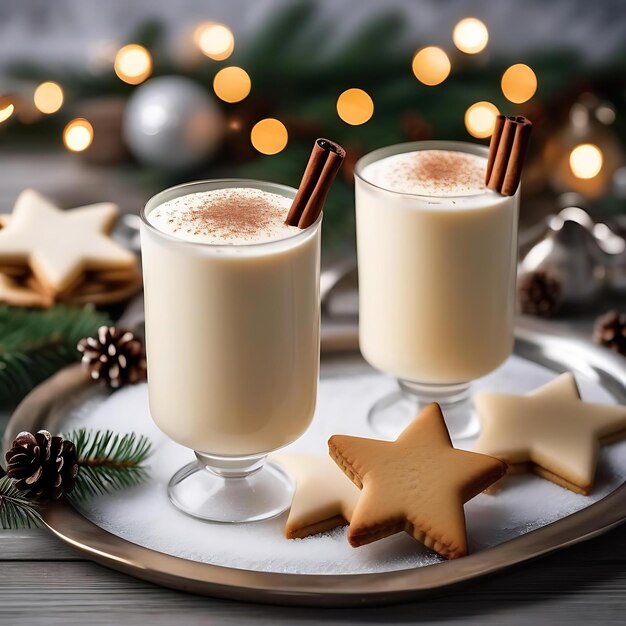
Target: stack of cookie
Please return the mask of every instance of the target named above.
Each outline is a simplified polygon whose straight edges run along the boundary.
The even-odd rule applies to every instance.
[[[0,223],[0,302],[16,306],[37,307],[49,307],[56,303],[108,305],[125,300],[137,292],[141,285],[141,278],[136,255],[111,239],[110,234],[118,214],[117,206],[111,203],[100,203],[63,211],[36,191],[26,190],[19,195],[11,215],[4,216]]]
[[[339,526],[349,525],[347,537],[351,546],[358,547],[404,531],[445,558],[458,558],[467,554],[468,545],[463,504],[486,489],[492,494],[505,474],[531,471],[548,480],[579,494],[588,495],[593,488],[600,446],[626,437],[626,406],[590,403],[582,400],[573,374],[566,373],[524,397],[480,391],[473,401],[481,422],[482,431],[472,452],[453,448],[440,407],[436,404],[427,405],[394,442],[334,434],[328,441],[330,458],[292,454],[275,456],[294,480],[295,492],[285,529],[286,538],[302,538],[328,531]]]
[[[458,449],[453,446],[439,405],[433,403],[424,408],[394,442],[374,440],[344,435],[333,435],[328,441],[330,457],[320,458],[302,455],[277,455],[276,460],[284,466],[295,482],[295,493],[285,529],[286,538],[302,538],[348,524],[348,542],[355,547],[362,546],[403,531],[449,560],[467,555],[468,547],[463,504],[500,479],[506,472],[506,463],[494,457]]]

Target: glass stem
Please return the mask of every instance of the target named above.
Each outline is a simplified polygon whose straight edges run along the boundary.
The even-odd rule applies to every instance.
[[[433,402],[437,402],[445,413],[445,409],[452,409],[469,401],[471,383],[443,384],[423,384],[399,379],[398,383],[402,394],[408,399],[415,400],[420,409]]]
[[[215,456],[195,451],[196,458],[203,467],[210,472],[224,479],[237,478],[245,478],[252,475],[261,470],[266,461],[267,455],[265,454],[237,457],[231,457]]]

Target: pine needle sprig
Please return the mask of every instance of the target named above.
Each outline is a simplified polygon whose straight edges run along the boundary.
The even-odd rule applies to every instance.
[[[132,433],[118,434],[109,430],[98,431],[82,428],[60,436],[65,440],[62,448],[58,448],[59,438],[48,435],[49,448],[40,448],[46,441],[41,438],[45,431],[41,431],[34,436],[30,434],[30,439],[24,434],[13,442],[11,453],[18,447],[19,455],[10,454],[9,475],[0,465],[0,528],[24,528],[41,526],[42,520],[37,507],[39,502],[44,501],[54,506],[54,500],[64,494],[68,499],[76,501],[95,496],[109,493],[115,490],[136,486],[148,478],[148,469],[145,463],[152,450],[151,442],[143,435]],[[36,470],[37,479],[26,487],[22,484],[24,475],[19,475],[25,460],[30,471]],[[50,494],[45,489],[46,485],[51,486],[51,481],[60,478],[60,491]],[[64,475],[60,472],[60,467],[71,466],[78,470],[78,474]],[[61,454],[64,464],[59,465],[56,461],[56,456],[48,458],[51,450]],[[45,492],[45,501],[40,497]]]
[[[83,337],[94,334],[98,327],[109,322],[107,316],[90,306],[82,308],[73,308],[58,305],[47,310],[33,310],[16,307],[0,306],[0,406],[5,407],[17,404],[31,389],[69,363],[78,361],[80,355],[76,350],[76,343]]]
[[[82,428],[61,436],[75,443],[78,455],[79,472],[76,485],[69,497],[78,500],[107,493],[114,490],[132,487],[144,482],[149,475],[145,463],[151,452],[151,443],[145,436],[132,433],[122,435],[111,431],[90,431]]]
[[[4,472],[0,469],[0,528],[7,529],[27,528],[38,527],[42,525],[41,517],[35,505],[15,488],[13,482],[10,478],[3,476]]]

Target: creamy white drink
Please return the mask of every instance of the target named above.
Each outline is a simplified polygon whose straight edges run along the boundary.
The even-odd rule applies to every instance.
[[[373,366],[402,380],[404,390],[413,390],[418,397],[445,402],[447,396],[464,393],[470,381],[493,370],[511,354],[513,344],[518,196],[505,197],[485,188],[486,149],[468,144],[429,142],[389,148],[368,155],[357,165],[356,204],[360,305],[360,349]]]
[[[293,190],[276,185],[216,181],[187,186],[186,191],[169,190],[156,197],[147,208],[142,233],[143,268],[145,280],[146,333],[150,410],[157,425],[173,440],[204,455],[215,457],[259,457],[296,440],[310,424],[315,407],[319,361],[319,222],[305,230],[283,224],[293,197]],[[230,465],[216,461],[217,471]]]

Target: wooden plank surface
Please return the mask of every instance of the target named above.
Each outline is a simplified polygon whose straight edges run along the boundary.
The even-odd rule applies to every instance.
[[[0,531],[0,624],[23,625],[88,624],[93,625],[134,624],[217,624],[227,626],[245,624],[325,624],[485,624],[552,626],[559,624],[623,624],[626,613],[626,525],[605,535],[542,559],[450,591],[444,596],[409,604],[369,609],[302,609],[246,604],[193,596],[160,588],[128,577],[75,557],[54,538],[43,531]]]
[[[65,561],[70,560],[75,561],[84,560],[82,556],[46,531],[38,529],[0,530],[0,563],[7,561]],[[0,580],[3,575],[0,571]]]

